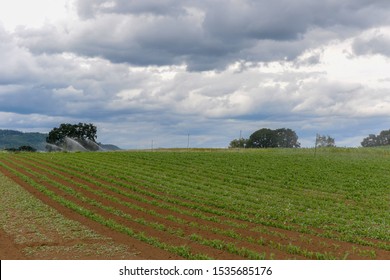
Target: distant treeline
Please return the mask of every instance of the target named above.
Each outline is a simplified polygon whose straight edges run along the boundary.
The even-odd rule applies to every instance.
[[[34,148],[30,146],[21,146],[18,148],[5,148],[4,150],[11,152],[34,152],[38,151]]]
[[[291,129],[282,128],[273,130],[268,128],[263,128],[252,133],[248,139],[243,138],[235,139],[230,142],[229,148],[299,148],[300,145],[297,134]],[[371,134],[361,142],[361,147],[367,147],[390,146],[390,130],[382,130],[379,135]],[[316,134],[315,147],[335,147],[335,141],[333,137]]]

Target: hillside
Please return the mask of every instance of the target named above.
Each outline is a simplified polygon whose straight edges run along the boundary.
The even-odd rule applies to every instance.
[[[12,130],[0,130],[0,149],[11,148],[17,148],[24,145],[33,147],[38,150],[45,150],[46,140],[47,134],[32,132],[25,133],[23,132]]]
[[[30,146],[36,149],[41,151],[45,151],[46,141],[47,134],[34,132],[26,132],[26,133],[18,131],[12,130],[4,130],[0,129],[0,150],[8,148],[17,148],[21,146]],[[120,148],[114,145],[110,144],[99,144],[102,148],[106,150],[120,150]]]

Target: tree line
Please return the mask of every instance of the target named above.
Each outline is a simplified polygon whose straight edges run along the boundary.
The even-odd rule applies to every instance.
[[[263,128],[252,133],[248,139],[243,138],[235,139],[230,142],[229,148],[300,148],[300,144],[296,132],[288,128],[271,129],[267,128]],[[66,137],[71,138],[79,143],[88,150],[96,150],[99,145],[91,145],[96,144],[97,132],[96,126],[91,123],[82,123],[74,124],[64,123],[57,127],[53,128],[49,133],[46,139],[47,143],[56,145],[60,147],[64,147]],[[361,143],[361,147],[367,147],[390,146],[390,129],[381,131],[378,135],[370,134]],[[315,147],[336,147],[335,143],[335,139],[329,136],[317,134],[315,141]],[[4,148],[8,151],[26,151],[33,152],[37,150],[29,145],[24,145],[17,148]]]
[[[229,148],[299,148],[300,145],[297,134],[291,129],[282,128],[273,130],[268,128],[263,128],[252,133],[248,139],[243,138],[235,139],[230,142]],[[361,147],[367,147],[390,146],[390,129],[381,131],[378,135],[371,134],[361,142]],[[316,134],[315,147],[336,147],[335,139],[328,135],[324,135]]]

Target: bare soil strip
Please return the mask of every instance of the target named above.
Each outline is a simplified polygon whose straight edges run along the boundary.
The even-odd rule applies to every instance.
[[[3,260],[7,259],[12,260],[21,260],[26,258],[19,247],[14,243],[14,239],[7,234],[4,230],[0,228],[0,259]]]

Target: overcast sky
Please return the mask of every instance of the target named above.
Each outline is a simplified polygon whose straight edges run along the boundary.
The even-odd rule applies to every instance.
[[[290,128],[296,131],[303,147],[313,147],[316,133],[333,136],[338,146],[359,146],[364,137],[390,128],[390,1],[386,0],[203,0],[111,0],[1,0],[0,6],[0,128],[21,130],[27,132],[47,132],[63,123],[93,122],[98,128],[98,141],[115,144],[123,148],[150,148],[152,140],[154,147],[186,147],[189,133],[191,147],[227,147],[232,139],[242,136],[246,138],[260,128]]]

